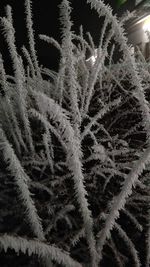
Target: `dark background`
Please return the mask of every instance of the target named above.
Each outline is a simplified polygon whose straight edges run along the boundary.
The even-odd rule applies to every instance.
[[[32,3],[34,26],[36,42],[36,48],[38,51],[39,63],[51,69],[58,69],[58,53],[56,49],[42,41],[38,39],[38,34],[45,34],[53,37],[60,42],[60,33],[59,10],[58,6],[62,0],[33,0]],[[90,4],[86,5],[86,0],[70,0],[73,9],[72,12],[72,20],[74,21],[74,25],[73,30],[78,34],[80,25],[83,25],[84,31],[85,32],[89,31],[94,39],[95,44],[98,44],[100,30],[102,26],[102,23],[99,19],[96,12],[90,9]],[[25,22],[24,7],[24,0],[0,0],[0,16],[5,16],[5,6],[8,4],[12,6],[13,12],[14,26],[16,30],[16,43],[19,53],[19,49],[23,45],[28,46],[27,42]],[[126,10],[132,10],[135,4],[135,0],[128,0],[122,7],[118,8],[117,5],[117,0],[105,0],[105,4],[110,4],[113,9],[113,13],[115,13],[119,16]],[[9,62],[8,63],[6,68],[8,72],[11,72],[11,68],[9,60],[8,49],[7,51],[6,43],[2,35],[2,29],[0,29],[0,51],[3,55],[5,59],[5,62]]]

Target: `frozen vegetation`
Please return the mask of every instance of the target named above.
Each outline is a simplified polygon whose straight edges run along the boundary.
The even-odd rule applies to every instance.
[[[103,20],[98,47],[96,47],[90,34],[86,35],[81,27],[79,36],[72,32],[71,8],[68,0],[63,0],[60,5],[61,43],[48,36],[40,35],[39,38],[46,42],[50,49],[53,44],[60,53],[59,71],[55,72],[39,65],[38,60],[34,35],[30,0],[25,0],[25,11],[28,42],[28,47],[23,47],[20,54],[16,47],[15,32],[11,7],[6,6],[6,17],[0,18],[1,35],[5,40],[12,63],[13,75],[8,75],[5,70],[5,62],[1,53],[0,58],[0,267],[6,267],[13,266],[17,267],[30,266],[98,267],[110,266],[119,267],[140,266],[149,267],[150,259],[149,203],[150,199],[150,103],[150,69],[149,62],[145,60],[139,50],[134,57],[125,37],[123,26],[128,15],[119,20],[113,15],[110,7],[105,5],[102,0],[86,0]],[[93,64],[87,61],[87,54],[94,55],[96,50],[97,55]]]

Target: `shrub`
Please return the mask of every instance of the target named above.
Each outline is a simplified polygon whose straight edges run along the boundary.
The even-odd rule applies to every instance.
[[[91,7],[97,10],[98,16],[104,19],[100,35],[99,47],[95,47],[90,33],[86,39],[81,27],[79,36],[72,32],[71,9],[69,0],[62,0],[60,7],[60,16],[62,35],[61,43],[48,36],[40,35],[39,38],[54,46],[60,51],[60,61],[58,73],[39,65],[35,48],[34,34],[32,26],[32,16],[30,0],[25,0],[26,23],[29,43],[29,48],[22,47],[22,56],[18,53],[15,43],[15,32],[10,5],[6,9],[6,16],[0,19],[1,28],[10,54],[14,74],[10,76],[5,71],[2,54],[0,58],[0,184],[1,191],[0,200],[0,228],[1,266],[10,266],[14,262],[15,266],[87,266],[91,267],[102,266],[149,266],[149,172],[150,144],[149,83],[150,79],[149,70],[149,65],[138,51],[135,59],[124,33],[123,27],[126,17],[119,21],[112,14],[112,10],[100,0],[87,0]],[[87,60],[87,54],[95,55],[95,62]]]

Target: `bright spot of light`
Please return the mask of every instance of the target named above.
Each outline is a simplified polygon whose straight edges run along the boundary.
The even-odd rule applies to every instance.
[[[149,15],[147,19],[146,18],[143,25],[143,29],[146,33],[147,31],[150,32],[150,17]]]
[[[86,60],[86,61],[91,63],[91,65],[94,65],[95,62],[97,57],[97,49],[95,49],[94,54],[95,55],[93,55]]]
[[[147,21],[148,18],[149,20],[150,16],[150,15],[148,15],[144,17],[137,21],[135,24],[136,25],[141,23]]]
[[[89,59],[92,63],[93,65],[95,63],[96,59],[96,57],[95,56],[91,56]],[[88,61],[88,60],[87,59],[87,61]]]

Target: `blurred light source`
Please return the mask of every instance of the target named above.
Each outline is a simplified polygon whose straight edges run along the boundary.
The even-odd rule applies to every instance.
[[[146,33],[147,31],[150,32],[150,15],[144,20],[143,29]]]
[[[88,62],[92,65],[94,65],[97,57],[97,49],[95,49],[94,54],[95,55],[93,55],[86,60]]]
[[[139,24],[146,21],[146,20],[150,18],[150,15],[146,15],[148,16],[145,16],[136,22],[135,25]]]

